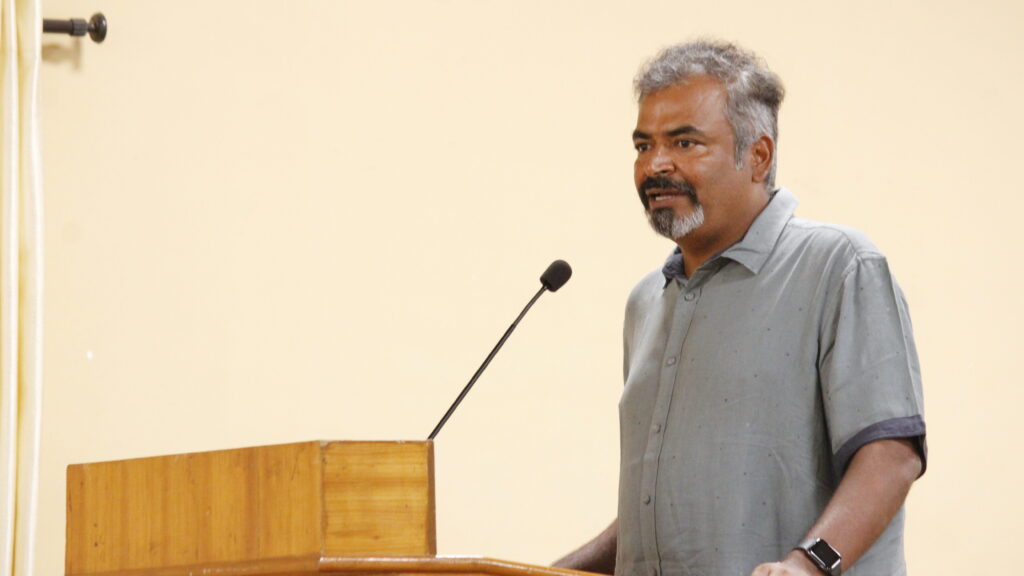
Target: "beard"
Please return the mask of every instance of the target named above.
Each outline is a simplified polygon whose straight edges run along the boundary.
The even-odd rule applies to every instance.
[[[703,208],[697,197],[697,192],[693,184],[684,179],[677,181],[663,175],[657,175],[646,179],[637,189],[645,209],[648,220],[651,226],[658,234],[670,239],[675,240],[682,238],[704,224],[704,213]],[[685,216],[677,216],[671,208],[659,208],[651,212],[647,192],[651,189],[664,189],[675,190],[689,198],[693,205],[693,211]]]
[[[648,221],[655,232],[671,240],[677,240],[684,237],[698,228],[704,223],[704,212],[701,204],[696,204],[694,209],[690,214],[683,216],[677,216],[671,208],[660,208],[647,213]]]

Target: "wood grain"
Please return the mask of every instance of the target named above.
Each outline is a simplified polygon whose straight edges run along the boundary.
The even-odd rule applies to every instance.
[[[590,573],[477,557],[436,556],[426,557],[323,557],[315,556],[283,558],[224,563],[209,563],[201,565],[97,573],[93,576],[314,576],[325,574],[356,576],[585,576],[595,576]]]
[[[593,573],[472,556],[434,556],[430,557],[406,557],[322,558],[320,565],[320,573],[359,575],[357,574],[390,575],[411,574],[426,575],[442,575],[446,574],[466,576],[475,574],[497,576],[593,576]]]
[[[324,554],[330,556],[410,555],[415,556],[436,554],[432,443],[417,442],[399,443],[333,443],[325,449],[324,503],[326,524]]]
[[[432,442],[307,442],[302,443],[69,466],[68,476],[66,573],[70,576],[122,573],[171,574],[181,566],[195,573],[214,574],[243,568],[257,574],[302,572],[294,563],[310,568],[309,559],[325,556],[428,555],[436,551],[435,537]]]

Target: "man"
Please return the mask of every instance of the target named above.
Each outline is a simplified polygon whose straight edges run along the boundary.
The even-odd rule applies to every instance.
[[[778,110],[784,93],[780,80],[753,55],[726,43],[698,42],[668,48],[648,64],[636,78],[639,112],[633,139],[636,150],[635,183],[652,228],[679,245],[663,267],[644,278],[630,294],[625,321],[625,387],[620,404],[621,462],[618,518],[599,536],[555,565],[632,576],[742,576],[846,574],[881,576],[904,575],[902,505],[913,481],[924,471],[926,459],[919,370],[905,302],[877,248],[853,229],[805,221],[792,216],[797,200],[788,190],[774,187]]]

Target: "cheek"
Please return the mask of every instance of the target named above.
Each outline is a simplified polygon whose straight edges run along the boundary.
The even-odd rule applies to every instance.
[[[720,173],[709,166],[705,165],[692,165],[682,176],[694,186],[699,193],[706,190],[715,188],[721,185]]]

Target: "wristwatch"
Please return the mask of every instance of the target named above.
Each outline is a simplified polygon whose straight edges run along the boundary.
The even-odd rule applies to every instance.
[[[841,554],[836,550],[823,539],[819,538],[808,538],[803,541],[794,548],[802,550],[811,561],[825,574],[829,576],[840,576],[841,572]]]

